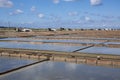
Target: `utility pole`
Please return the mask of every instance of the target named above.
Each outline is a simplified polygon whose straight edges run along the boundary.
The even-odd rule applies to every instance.
[[[10,29],[10,22],[8,20],[8,29]]]

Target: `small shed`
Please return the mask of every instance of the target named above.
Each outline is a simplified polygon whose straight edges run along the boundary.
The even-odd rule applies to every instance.
[[[31,29],[21,28],[17,28],[16,31],[19,32],[32,32],[32,30]]]
[[[32,30],[30,29],[22,29],[22,32],[32,32]]]

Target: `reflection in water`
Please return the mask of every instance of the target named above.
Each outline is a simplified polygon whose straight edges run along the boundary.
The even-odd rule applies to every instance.
[[[33,60],[25,59],[21,58],[23,59],[19,58],[11,57],[6,57],[0,56],[0,72],[2,72],[12,69],[16,68],[20,66],[21,66],[32,63],[32,62],[36,62]]]
[[[7,42],[0,42],[0,47],[5,48],[17,48],[30,49],[44,50],[51,50],[58,51],[62,51],[71,52],[77,49],[83,48],[85,46],[69,46],[65,45],[67,46],[62,45],[58,45],[44,44],[35,45],[37,44],[22,43],[21,45],[21,43]]]
[[[89,40],[70,40],[72,39],[66,40],[52,40],[48,39],[50,40],[46,39],[39,39],[25,38],[3,38],[5,39],[0,39],[1,40],[9,40],[22,41],[27,41],[31,42],[29,41],[36,42],[59,42],[72,43],[88,43],[91,44],[89,43],[93,44],[97,44],[101,43],[101,41]],[[103,41],[102,40],[102,42],[103,42]]]
[[[103,54],[113,54],[120,55],[120,48],[115,48],[103,47],[92,47],[84,50],[78,51],[80,52],[91,53],[95,53],[100,54],[98,53]]]
[[[28,68],[26,68],[22,70],[18,71],[15,73],[4,76],[2,76],[1,75],[0,80],[14,80],[12,79],[17,80],[119,80],[120,78],[119,73],[120,75],[120,69],[111,68],[101,67],[95,66],[91,66],[87,65],[70,63],[58,62],[53,62],[47,61],[49,62],[44,62],[37,65],[32,66]],[[51,64],[53,65],[50,65]]]
[[[77,68],[77,65],[69,63],[68,63],[65,65],[66,69],[73,71]]]
[[[120,45],[120,42],[108,42],[106,43],[104,44],[113,44]]]

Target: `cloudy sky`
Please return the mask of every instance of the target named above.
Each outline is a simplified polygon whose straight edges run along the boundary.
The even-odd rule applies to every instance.
[[[55,28],[63,27],[70,28],[105,28],[103,27],[112,28],[119,28],[120,26],[120,0],[0,0],[0,26],[9,26],[7,25],[21,27],[21,26],[25,27],[42,28],[46,28],[50,27]]]

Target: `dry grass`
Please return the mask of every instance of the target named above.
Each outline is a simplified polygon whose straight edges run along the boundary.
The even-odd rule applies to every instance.
[[[120,38],[120,30],[118,31],[91,31],[87,30],[89,31],[58,31],[54,32],[46,31],[32,32],[0,32],[0,36],[13,37],[20,37],[35,36],[45,36],[60,35],[77,35],[81,37],[95,37],[99,38],[103,37],[112,38]]]

